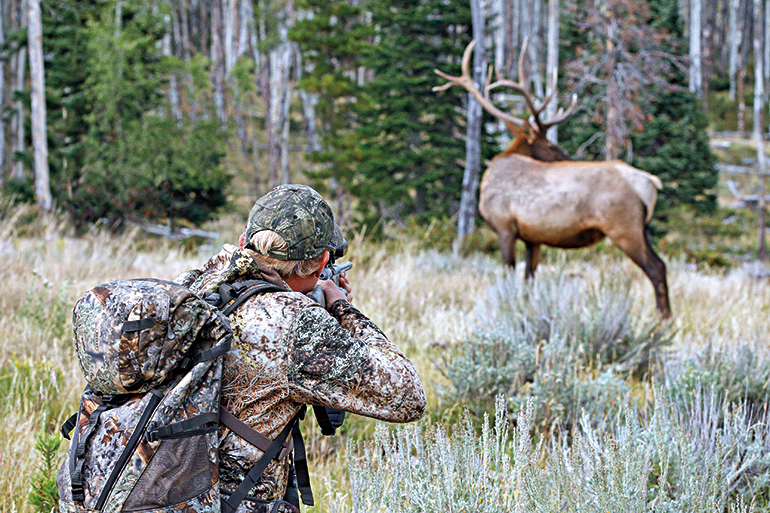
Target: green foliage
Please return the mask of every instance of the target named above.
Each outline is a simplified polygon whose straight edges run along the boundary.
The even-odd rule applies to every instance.
[[[373,71],[373,79],[363,87],[370,101],[361,105],[360,124],[356,131],[358,153],[356,162],[357,180],[350,190],[361,199],[359,206],[364,223],[383,216],[392,218],[415,214],[423,219],[452,213],[458,204],[463,170],[464,146],[456,136],[455,127],[463,124],[463,116],[459,112],[466,95],[455,89],[439,95],[430,90],[438,83],[433,70],[439,68],[455,74],[459,69],[456,60],[470,40],[470,11],[465,3],[428,0],[417,2],[393,1],[372,3],[372,24],[377,27],[377,42],[366,55],[365,65]]]
[[[288,37],[297,42],[308,65],[299,84],[302,89],[315,96],[317,102],[315,106],[322,147],[311,155],[311,161],[320,164],[319,168],[307,174],[317,181],[332,177],[339,180],[347,186],[355,179],[353,163],[356,159],[353,130],[359,105],[363,100],[362,92],[354,78],[362,62],[362,56],[369,47],[373,28],[364,22],[361,9],[344,1],[300,0],[296,7],[312,12],[313,16],[297,20]]]
[[[502,393],[515,407],[534,399],[536,425],[547,430],[554,422],[576,423],[582,410],[587,410],[596,421],[611,417],[619,408],[618,398],[626,396],[629,390],[624,377],[648,373],[651,364],[671,338],[670,326],[637,315],[628,282],[593,276],[590,282],[582,277],[542,272],[535,282],[522,284],[513,273],[497,281],[475,307],[476,329],[472,336],[461,343],[456,356],[446,359],[442,369],[452,385],[456,397],[477,409],[488,410],[494,397]]]
[[[93,161],[88,167],[89,171],[71,202],[73,208],[91,222],[104,217],[114,221],[126,216],[134,216],[147,219],[186,219],[194,223],[206,222],[226,200],[225,192],[231,177],[219,164],[224,154],[224,139],[220,127],[213,121],[185,122],[180,125],[173,119],[148,115],[126,126],[124,136],[110,145],[97,143],[102,151],[102,159]]]
[[[169,28],[163,20],[164,8],[145,0],[129,3],[110,0],[86,1],[64,0],[60,2],[44,2],[45,47],[51,49],[52,56],[46,64],[49,131],[51,142],[51,182],[56,200],[65,207],[77,225],[82,226],[101,220],[114,227],[131,218],[173,221],[180,218],[196,224],[208,220],[224,202],[230,176],[219,166],[224,153],[224,130],[210,121],[175,120],[160,114],[164,109],[164,92],[170,72],[187,71],[191,82],[190,95],[195,96],[209,85],[206,76],[207,59],[193,58],[181,64],[176,58],[161,56],[160,40]]]
[[[59,496],[56,481],[56,475],[58,464],[58,457],[57,452],[62,439],[57,432],[52,433],[40,432],[35,443],[35,449],[40,455],[41,460],[37,469],[31,478],[31,487],[28,500],[34,511],[41,513],[48,513],[59,510],[58,503]]]
[[[657,202],[655,219],[665,227],[679,222],[676,218],[669,219],[678,205],[688,205],[700,214],[714,213],[717,207],[715,190],[718,180],[718,172],[715,166],[716,162],[710,150],[707,129],[707,121],[696,98],[689,91],[679,90],[662,95],[650,105],[650,118],[643,130],[635,134],[632,139],[635,150],[633,165],[658,176],[664,185]],[[657,227],[658,233],[666,228]]]

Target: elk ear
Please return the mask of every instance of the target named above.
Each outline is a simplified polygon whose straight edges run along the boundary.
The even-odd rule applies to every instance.
[[[523,130],[523,132],[528,144],[533,145],[538,138],[539,132],[535,129],[527,122],[526,126]]]
[[[503,120],[506,127],[510,135],[514,138],[515,138],[522,132],[522,128],[518,125],[506,120]]]

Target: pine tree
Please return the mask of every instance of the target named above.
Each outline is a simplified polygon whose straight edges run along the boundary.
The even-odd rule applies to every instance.
[[[305,17],[296,21],[288,36],[300,46],[305,67],[298,87],[316,96],[315,112],[319,126],[321,149],[311,154],[311,160],[321,165],[308,174],[317,181],[329,178],[336,179],[345,190],[350,187],[354,178],[353,129],[357,121],[357,107],[363,99],[357,80],[363,57],[371,43],[372,27],[363,21],[361,9],[344,1],[330,2],[322,0],[299,0],[296,7],[305,11]]]
[[[350,188],[358,198],[362,221],[371,223],[383,216],[398,218],[409,215],[425,218],[450,215],[457,210],[462,182],[464,151],[463,135],[456,133],[456,127],[464,125],[464,117],[460,111],[466,96],[457,90],[438,95],[430,90],[438,83],[432,69],[439,68],[455,72],[459,69],[459,58],[470,39],[470,11],[466,2],[435,0],[390,0],[371,3],[373,25],[377,30],[375,42],[366,56],[365,63],[374,78],[363,87],[366,99],[359,107],[359,124],[355,132],[355,166],[357,178]]]

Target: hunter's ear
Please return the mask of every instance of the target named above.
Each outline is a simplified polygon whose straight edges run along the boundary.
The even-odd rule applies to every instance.
[[[242,233],[239,238],[239,246],[240,248],[244,248],[245,243],[246,235],[245,233]]]
[[[324,268],[327,264],[330,258],[329,251],[325,251],[322,255],[318,269],[312,274],[316,276],[316,277],[320,277],[320,275]]]

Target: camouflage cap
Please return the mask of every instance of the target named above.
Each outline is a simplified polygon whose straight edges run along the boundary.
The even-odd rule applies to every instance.
[[[259,231],[268,230],[276,232],[286,240],[288,248],[284,250],[274,249],[267,252],[266,256],[281,260],[303,260],[316,257],[326,250],[332,251],[344,243],[340,229],[334,221],[332,209],[319,193],[305,185],[290,184],[276,187],[270,192],[256,201],[249,215],[246,230],[247,247],[254,249],[250,244],[252,236]]]

